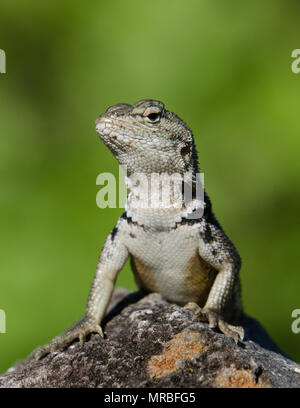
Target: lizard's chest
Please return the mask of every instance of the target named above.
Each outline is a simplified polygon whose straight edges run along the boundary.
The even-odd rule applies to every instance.
[[[131,255],[132,266],[138,286],[147,290],[161,293],[166,299],[179,304],[183,304],[193,301],[203,305],[207,297],[215,276],[215,271],[204,261],[200,257],[198,253],[198,240],[197,231],[184,226],[167,231],[156,231],[152,232],[136,225],[131,225],[126,238],[126,245]]]

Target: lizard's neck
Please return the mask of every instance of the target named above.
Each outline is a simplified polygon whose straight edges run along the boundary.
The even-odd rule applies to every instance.
[[[195,178],[192,171],[184,173],[184,176],[177,174],[170,175],[166,174],[137,174],[127,178],[127,184],[131,191],[127,198],[126,205],[127,216],[134,222],[142,226],[157,230],[168,230],[176,227],[177,223],[181,222],[183,218],[187,218],[198,209],[203,207],[203,201],[199,200],[194,197],[195,183]]]

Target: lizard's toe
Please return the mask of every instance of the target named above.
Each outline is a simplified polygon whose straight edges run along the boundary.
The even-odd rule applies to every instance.
[[[238,343],[239,339],[241,342],[244,338],[244,331],[243,327],[239,326],[234,326],[227,323],[224,320],[220,319],[218,323],[219,328],[221,331],[222,332],[229,337],[233,338],[236,343]]]
[[[184,306],[185,309],[189,310],[194,313],[194,317],[193,319],[197,318],[201,320],[207,321],[208,319],[208,318],[205,312],[203,312],[203,310],[197,303],[193,302],[190,302],[185,305]]]
[[[202,314],[203,314],[207,317],[209,324],[209,328],[214,328],[218,327],[218,322],[220,318],[220,314],[215,311],[211,309],[207,309],[203,308],[202,310]]]
[[[244,337],[244,331],[243,327],[239,326],[235,326],[228,323],[224,320],[221,314],[216,311],[211,309],[207,309],[203,308],[202,310],[201,308],[201,314],[206,316],[208,320],[210,329],[211,328],[219,328],[219,330],[227,336],[233,338],[233,339],[236,343],[240,340],[242,341]]]
[[[50,349],[50,345],[48,345],[40,347],[33,352],[32,355],[35,360],[39,360],[42,357],[47,354],[51,351]]]
[[[190,302],[186,304],[185,303],[184,308],[194,313],[195,317],[198,317],[201,313],[201,309],[199,305],[197,303],[193,302]]]
[[[37,360],[46,354],[52,352],[62,349],[67,346],[72,342],[77,339],[79,339],[80,346],[83,346],[85,340],[87,336],[93,332],[98,333],[103,339],[104,335],[101,328],[98,323],[87,318],[83,318],[72,327],[62,334],[53,339],[49,344],[41,347],[37,349],[34,353],[34,358]]]

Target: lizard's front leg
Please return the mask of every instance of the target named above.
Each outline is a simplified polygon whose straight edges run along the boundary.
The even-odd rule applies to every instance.
[[[193,312],[196,318],[200,318],[202,320],[208,320],[210,329],[218,327],[223,333],[229,337],[233,338],[235,342],[244,338],[244,329],[240,326],[235,326],[225,321],[223,313],[226,302],[226,298],[229,299],[231,295],[233,286],[231,287],[231,280],[235,274],[230,271],[223,270],[218,273],[205,305],[202,309],[196,302],[190,302],[185,305],[185,308]]]
[[[193,311],[195,315],[208,320],[210,329],[217,327],[226,335],[233,338],[237,343],[239,339],[244,339],[244,329],[239,326],[235,326],[224,320],[224,310],[229,305],[233,308],[240,308],[240,299],[233,299],[235,286],[238,285],[238,275],[241,263],[240,258],[236,250],[216,221],[210,224],[207,220],[203,219],[202,224],[202,232],[200,229],[199,254],[201,257],[218,271],[217,275],[212,286],[206,302],[203,308],[194,303],[188,303],[185,307]],[[206,233],[209,228],[209,234]]]
[[[226,335],[233,338],[237,343],[239,339],[243,341],[244,335],[244,329],[240,326],[235,326],[230,324],[224,320],[223,312],[226,305],[231,300],[234,285],[236,281],[238,271],[236,270],[234,265],[225,265],[227,264],[221,266],[221,267],[209,294],[208,298],[204,307],[201,311],[201,313],[207,316],[209,323],[209,327],[213,328],[217,327]]]
[[[56,337],[47,345],[40,347],[33,353],[35,358],[38,359],[47,353],[55,351],[66,346],[78,337],[81,345],[87,335],[93,332],[97,333],[103,337],[103,332],[100,325],[103,318],[112,295],[116,278],[118,273],[124,265],[128,257],[128,250],[121,240],[118,233],[118,228],[116,227],[113,235],[112,233],[108,236],[100,256],[92,286],[90,292],[85,313],[82,319],[76,323],[72,327],[62,334]]]

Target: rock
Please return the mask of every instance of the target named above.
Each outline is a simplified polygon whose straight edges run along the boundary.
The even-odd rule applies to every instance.
[[[144,295],[140,292],[130,293],[124,289],[119,289],[115,292],[103,325],[106,336],[105,340],[93,333],[81,348],[77,341],[62,351],[50,354],[38,361],[29,358],[13,367],[0,377],[0,387],[136,387],[249,387],[253,388],[270,387],[300,387],[300,365],[287,358],[270,339],[264,329],[252,318],[244,316],[242,321],[246,334],[245,342],[235,344],[233,340],[216,330],[209,329],[208,324],[192,317],[192,312],[174,304],[169,303],[156,293]]]

